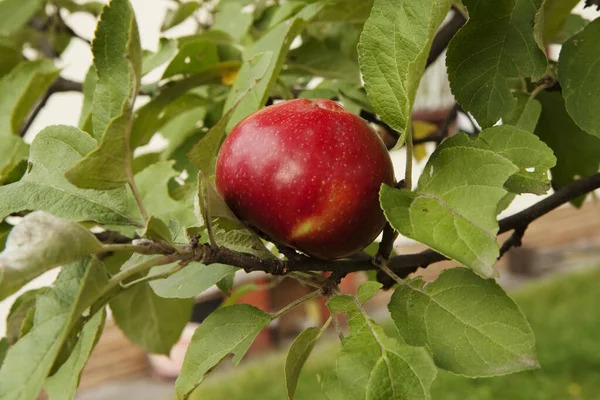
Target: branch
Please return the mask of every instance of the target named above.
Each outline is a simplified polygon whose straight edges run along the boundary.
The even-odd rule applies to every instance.
[[[453,6],[453,17],[439,30],[434,38],[426,63],[426,67],[428,67],[437,60],[437,59],[444,51],[453,37],[466,22],[465,17]]]

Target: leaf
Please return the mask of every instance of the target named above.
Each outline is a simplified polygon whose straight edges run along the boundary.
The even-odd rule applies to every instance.
[[[270,30],[263,36],[249,49],[244,54],[244,61],[233,86],[225,103],[225,110],[232,108],[242,93],[249,92],[236,108],[227,127],[228,131],[245,117],[261,108],[266,102],[270,90],[273,86],[278,76],[292,41],[300,32],[306,23],[323,8],[320,3],[306,5],[295,17],[276,26]],[[258,81],[258,76],[263,78]]]
[[[172,219],[178,222],[183,226],[189,226],[194,225],[197,221],[194,211],[192,198],[188,198],[178,202],[169,196],[168,187],[169,180],[179,175],[179,172],[173,169],[174,161],[160,161],[151,165],[135,175],[135,181],[141,196],[143,202],[149,214],[164,221],[167,221]],[[130,202],[131,213],[139,213],[134,203]]]
[[[190,298],[184,299],[168,299],[157,296],[148,283],[140,283],[128,289],[109,302],[115,321],[120,328],[131,341],[151,353],[168,355],[172,347],[179,339],[182,332],[190,317],[194,301]]]
[[[168,298],[190,298],[198,295],[211,287],[231,273],[236,271],[237,267],[221,264],[214,264],[206,265],[195,262],[192,262],[181,270],[165,279],[151,281],[150,285],[156,294],[161,297]],[[172,268],[175,264],[153,268],[150,273],[152,275],[167,271]]]
[[[27,159],[28,153],[28,147],[20,137],[11,135],[12,136],[7,136],[0,139],[0,185],[9,183],[15,172],[23,161]]]
[[[470,140],[469,136],[463,133],[456,136],[440,145],[437,150],[442,151],[447,145],[475,147],[492,151],[510,161],[519,168],[518,172],[510,177],[503,187],[515,194],[529,193],[544,194],[550,189],[550,182],[548,178],[548,170],[556,164],[556,158],[550,148],[533,134],[509,125],[504,125],[485,129],[479,134],[475,140]]]
[[[431,349],[436,363],[439,367],[469,377],[479,377],[496,376],[539,367],[535,354],[535,342],[533,333],[525,317],[517,305],[506,294],[494,280],[484,280],[465,268],[453,268],[442,272],[436,281],[425,286],[421,278],[416,278],[398,287],[392,296],[389,307],[393,319],[399,332],[409,344],[417,346],[426,346]]]
[[[298,72],[330,79],[339,79],[353,83],[360,84],[360,72],[356,62],[346,57],[343,53],[338,50],[328,48],[326,44],[322,41],[314,39],[310,39],[303,42],[301,46],[290,51],[288,55],[287,67],[289,72]]]
[[[141,69],[141,51],[138,30],[133,11],[128,0],[113,0],[103,9],[92,46],[94,64],[98,77],[94,95],[92,110],[92,121],[94,136],[101,139],[97,148],[68,170],[65,175],[69,181],[80,188],[109,189],[117,188],[128,181],[128,172],[131,168],[130,134],[132,119],[132,109],[140,85]]]
[[[0,60],[0,77],[2,77],[8,73],[14,68],[23,60],[20,48],[11,44],[7,43],[0,43],[0,50],[2,57]]]
[[[540,102],[537,100],[524,93],[516,93],[514,97],[515,97],[517,101],[514,107],[503,119],[503,123],[510,125],[513,125],[528,132],[533,133],[539,119],[542,109]]]
[[[451,4],[450,0],[429,0],[417,2],[398,2],[391,0],[376,0],[361,35],[358,49],[360,66],[368,98],[377,114],[388,124],[400,134],[396,147],[404,143],[413,104],[434,35],[445,17]]]
[[[232,37],[235,42],[240,42],[245,36],[253,21],[252,12],[244,12],[243,5],[237,2],[225,2],[218,5],[220,6],[214,17],[214,22],[211,27],[211,30],[219,30],[225,32]]]
[[[212,66],[216,65],[219,61],[216,44],[210,40],[202,39],[186,42],[181,45],[178,52],[168,65],[162,77],[164,79],[180,74],[188,74],[200,72]]]
[[[73,127],[57,125],[45,128],[36,136],[31,145],[28,171],[20,181],[0,187],[0,220],[12,213],[25,210],[43,210],[58,217],[79,221],[91,221],[111,225],[131,225],[136,223],[127,214],[127,200],[125,188],[106,191],[80,189],[69,183],[62,175],[67,169],[95,147],[95,142],[89,135]]]
[[[100,135],[94,135],[93,129],[92,116],[93,97],[98,81],[98,76],[94,67],[92,64],[88,70],[85,77],[82,88],[83,92],[83,102],[78,125],[80,129],[88,133],[98,140]]]
[[[6,35],[15,31],[29,21],[34,15],[38,11],[42,8],[43,1],[39,0],[30,0],[26,1],[18,0],[5,0],[0,3],[0,35]]]
[[[576,14],[569,14],[566,19],[560,31],[556,35],[552,41],[553,44],[563,44],[569,39],[580,32],[588,25],[590,21]]]
[[[161,32],[163,32],[174,27],[178,25],[184,21],[189,17],[200,7],[200,3],[197,1],[187,1],[179,4],[176,10],[168,9],[164,20],[161,27]]]
[[[102,244],[96,239],[94,235],[77,223],[61,219],[42,211],[34,211],[26,216],[9,234],[4,251],[0,255],[0,301],[19,289],[26,283],[45,272],[59,265],[73,262],[98,252],[102,249]]]
[[[178,400],[186,399],[189,395],[203,380],[206,374],[230,354],[234,354],[232,362],[236,366],[245,354],[255,338],[271,321],[270,315],[252,306],[245,304],[237,304],[232,306],[218,309],[208,316],[196,330],[192,338],[184,360],[181,372],[176,382],[175,387]]]
[[[246,97],[246,94],[255,86],[251,86],[246,93],[241,95],[237,102],[222,116],[216,124],[211,127],[204,137],[193,146],[187,154],[187,158],[201,171],[208,177],[214,175],[216,160],[221,144],[226,134],[226,128],[230,121],[235,111],[240,104]],[[257,82],[263,75],[259,76],[257,71],[256,76]],[[258,57],[262,58],[262,54]]]
[[[569,39],[562,47],[559,60],[559,78],[567,110],[575,123],[586,132],[600,138],[600,115],[597,107],[600,102],[600,95],[594,89],[600,85],[600,18],[588,24],[583,31]]]
[[[285,366],[285,376],[287,399],[293,400],[298,382],[298,378],[303,367],[320,337],[323,331],[320,328],[310,327],[301,332],[296,338],[289,349],[286,359]]]
[[[171,104],[174,100],[194,88],[199,86],[218,82],[221,75],[235,71],[239,68],[240,63],[236,61],[229,61],[227,62],[222,62],[192,76],[175,82],[161,90],[159,94],[148,103],[136,110],[131,135],[131,147],[135,148],[147,143],[153,135],[168,121],[162,118],[164,109]]]
[[[314,20],[321,22],[344,22],[361,24],[365,22],[373,5],[374,0],[330,0],[325,2],[325,7],[317,16]]]
[[[106,315],[105,311],[103,310],[91,318],[85,325],[80,334],[77,343],[73,349],[67,361],[61,366],[59,370],[50,377],[46,379],[44,386],[49,400],[69,400],[75,398],[76,391],[78,386],[82,371],[95,346],[98,337],[102,332]]]
[[[450,85],[453,94],[464,110],[470,112],[484,128],[491,126],[514,107],[514,101],[507,80],[511,78],[530,77],[535,81],[541,78],[545,72],[547,63],[544,51],[539,46],[534,37],[534,20],[543,0],[499,0],[486,7],[480,6],[476,0],[466,0],[462,2],[467,6],[470,18],[451,41],[448,47],[446,60]]]
[[[332,312],[343,312],[348,314],[348,322],[350,329],[350,335],[342,340],[342,347],[337,358],[335,368],[324,379],[323,388],[330,399],[335,400],[341,399],[356,400],[370,399],[375,400],[430,399],[430,389],[437,373],[433,360],[425,348],[408,346],[386,335],[381,327],[359,309],[358,300],[350,296],[338,296],[337,307],[327,303]]]
[[[29,400],[36,399],[43,385],[45,378],[50,372],[63,344],[69,335],[76,320],[80,317],[83,310],[89,307],[91,300],[96,297],[107,282],[106,273],[101,262],[92,257],[63,267],[54,285],[37,298],[34,325],[31,331],[10,348],[0,371],[0,397],[4,400]]]
[[[551,170],[552,179],[556,187],[562,187],[582,177],[590,176],[598,172],[600,164],[600,139],[585,132],[576,125],[567,112],[564,100],[559,92],[546,92],[538,94],[538,98],[542,105],[542,112],[535,132],[553,151],[557,159],[557,163]],[[574,205],[581,206],[585,195],[572,201]]]
[[[166,241],[168,243],[172,243],[171,233],[168,226],[160,219],[150,215],[147,222],[143,232],[141,236],[146,237],[153,238]]]
[[[19,135],[22,124],[28,114],[30,109],[55,80],[60,72],[53,64],[50,60],[44,59],[33,61],[25,61],[21,63],[0,80],[0,92],[2,95],[0,98],[0,137],[4,138],[9,135]],[[0,5],[4,5],[8,1],[3,1]]]
[[[361,285],[358,289],[356,297],[361,304],[365,303],[373,297],[383,286],[380,282],[368,281]]]
[[[6,320],[6,338],[9,344],[10,345],[14,345],[29,329],[22,329],[26,323],[26,320],[30,318],[30,314],[35,314],[35,304],[37,296],[44,293],[47,289],[46,287],[37,289],[30,290],[20,295],[15,301],[11,307],[10,311]]]
[[[150,72],[164,64],[172,58],[177,52],[177,40],[166,38],[160,38],[157,52],[144,51],[142,57],[142,68],[141,75],[144,76]]]
[[[453,137],[446,140],[442,149],[438,148],[430,158],[421,177],[416,191],[397,190],[384,185],[380,193],[381,204],[387,219],[394,228],[403,235],[423,243],[444,255],[462,263],[484,277],[490,277],[497,274],[492,267],[500,251],[495,237],[498,230],[496,211],[499,203],[508,192],[503,187],[508,178],[518,171],[518,167],[505,158],[489,150],[451,145],[457,140]]]
[[[4,359],[5,358],[9,348],[9,346],[8,342],[6,338],[1,338],[0,341],[0,367],[2,366]]]
[[[544,43],[552,43],[564,25],[571,11],[579,2],[579,0],[545,0],[543,5],[544,9],[544,22],[543,33]]]

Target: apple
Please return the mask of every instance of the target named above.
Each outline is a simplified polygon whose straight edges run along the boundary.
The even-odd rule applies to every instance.
[[[235,126],[224,142],[218,155],[216,169],[216,187],[227,204],[241,220],[261,231],[274,240],[314,257],[325,259],[335,259],[347,256],[359,251],[372,242],[385,226],[385,218],[379,204],[379,191],[382,184],[394,185],[394,177],[391,159],[381,139],[365,120],[349,112],[335,102],[324,99],[295,99],[267,107],[247,117]]]

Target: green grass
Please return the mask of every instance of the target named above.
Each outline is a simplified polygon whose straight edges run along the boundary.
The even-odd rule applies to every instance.
[[[538,353],[541,369],[500,377],[472,380],[441,371],[433,386],[433,400],[483,400],[492,399],[529,400],[600,399],[600,268],[594,268],[567,275],[562,275],[534,284],[512,295],[527,316],[536,335]],[[239,368],[216,374],[208,379],[192,396],[193,400],[247,400],[259,398],[263,400],[285,400],[283,370],[285,354],[275,354],[256,362],[251,362]],[[338,345],[335,340],[321,344],[313,353],[301,375],[295,400],[325,400],[316,376],[333,365]]]

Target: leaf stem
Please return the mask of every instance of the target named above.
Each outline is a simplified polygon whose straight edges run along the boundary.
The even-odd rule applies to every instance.
[[[408,125],[406,141],[406,156],[405,179],[405,186],[410,192],[412,189],[412,171],[413,155],[412,122],[412,117],[410,117]]]
[[[318,296],[321,292],[320,290],[316,290],[290,303],[286,306],[276,312],[271,314],[271,320],[275,320],[276,319],[282,315],[288,312],[292,309],[301,304],[313,298]]]
[[[532,91],[529,98],[530,100],[536,98],[538,94],[549,87],[548,84],[544,83],[544,84],[538,86],[534,89]]]
[[[128,184],[131,189],[141,214],[145,223],[148,219],[148,214],[143,203],[141,196],[134,179],[131,167],[128,167],[127,170],[128,180]]]
[[[101,250],[98,252],[111,252],[126,251],[130,251],[143,254],[146,254],[148,249],[147,246],[141,245],[136,245],[129,243],[112,243],[108,244],[103,244]]]
[[[141,278],[137,279],[126,284],[120,284],[120,287],[125,290],[129,288],[138,284],[155,280],[163,279],[167,278],[180,270],[188,264],[185,263],[179,263],[169,270],[160,274],[145,276]]]
[[[153,267],[168,264],[181,259],[181,254],[172,254],[170,255],[164,255],[152,258],[119,272],[110,278],[107,284],[96,298],[96,299],[91,306],[89,315],[91,316],[104,307],[115,295],[114,290],[119,287],[122,282],[138,273],[151,269]]]

